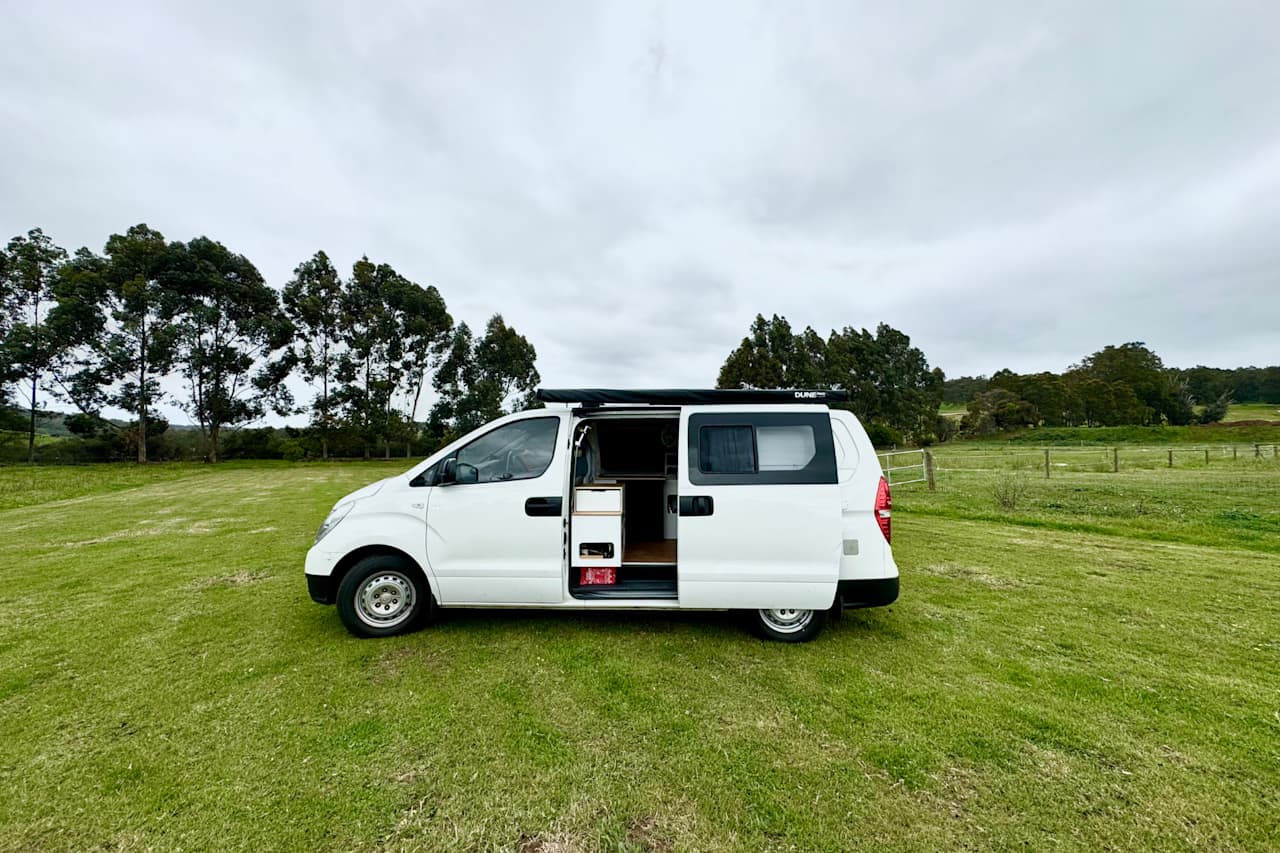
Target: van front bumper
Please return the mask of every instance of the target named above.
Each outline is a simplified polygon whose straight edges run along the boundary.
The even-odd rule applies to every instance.
[[[324,604],[333,604],[336,599],[336,587],[333,583],[333,571],[342,554],[319,550],[314,547],[306,555],[304,571],[305,571],[309,595],[314,601]]]
[[[837,601],[842,609],[850,609],[883,606],[893,603],[899,597],[899,576],[884,578],[839,580],[837,586]]]
[[[309,596],[317,603],[329,605],[334,604],[336,599],[331,576],[322,576],[307,574],[306,579]]]

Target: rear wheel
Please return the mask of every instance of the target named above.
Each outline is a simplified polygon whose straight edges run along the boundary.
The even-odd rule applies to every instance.
[[[751,611],[750,619],[753,630],[762,638],[775,641],[796,643],[809,641],[819,634],[825,625],[828,616],[827,611],[782,608]]]
[[[428,586],[419,569],[408,560],[391,555],[377,555],[364,558],[355,564],[342,580],[337,597],[337,609],[344,626],[353,634],[360,637],[384,637],[406,632],[420,625],[434,615],[435,603]]]

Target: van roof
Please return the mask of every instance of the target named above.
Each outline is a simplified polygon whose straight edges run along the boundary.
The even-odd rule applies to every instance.
[[[548,403],[562,403],[595,406],[609,404],[687,405],[833,403],[849,401],[849,392],[841,390],[815,389],[540,389],[535,392],[538,400]]]

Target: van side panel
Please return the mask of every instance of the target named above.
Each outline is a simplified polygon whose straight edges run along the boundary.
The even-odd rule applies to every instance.
[[[843,410],[831,410],[840,479],[842,546],[839,576],[841,580],[896,578],[899,573],[889,545],[885,540],[874,515],[875,496],[882,473],[874,448],[861,424],[853,414]]]
[[[718,474],[700,466],[700,441],[709,439],[700,430],[755,429],[755,446],[748,431],[735,446],[744,454],[749,445],[764,449],[763,438],[771,430],[786,430],[788,414],[800,425],[819,418],[815,439],[829,461],[834,453],[826,428],[826,407],[797,405],[760,408],[732,406],[684,406],[681,416],[681,453],[678,464],[680,509],[678,549],[678,579],[680,607],[766,609],[776,608],[827,609],[834,603],[840,563],[841,540],[840,486],[828,460],[826,471],[818,476],[797,468],[766,469],[763,455],[757,474]]]

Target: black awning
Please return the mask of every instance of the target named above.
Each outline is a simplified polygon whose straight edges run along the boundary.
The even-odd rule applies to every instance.
[[[849,401],[849,393],[843,390],[761,389],[538,389],[535,396],[543,402],[589,405],[616,404],[679,405],[816,403],[821,404]]]

